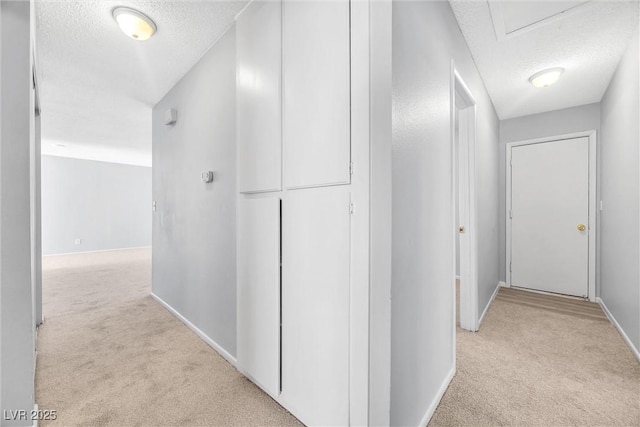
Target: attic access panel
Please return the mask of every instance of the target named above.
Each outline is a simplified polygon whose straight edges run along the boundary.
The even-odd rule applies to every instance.
[[[515,37],[525,32],[544,26],[561,19],[565,18],[576,11],[582,6],[589,2],[584,0],[572,1],[533,1],[513,2],[489,0],[488,2],[497,39],[500,41]]]

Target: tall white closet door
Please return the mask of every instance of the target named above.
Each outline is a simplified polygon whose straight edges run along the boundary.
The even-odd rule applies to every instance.
[[[284,143],[285,156],[284,167],[285,187],[294,188],[350,183],[350,41],[349,0],[315,1],[288,0],[283,3],[283,21]]]
[[[238,202],[237,266],[237,360],[238,368],[274,397],[279,392],[280,367],[280,198],[247,199]]]
[[[282,343],[282,403],[306,425],[347,425],[349,421],[349,299],[350,277],[350,219],[349,206],[350,196],[346,186],[290,191],[282,207],[283,222]]]
[[[259,0],[252,3],[238,19],[236,25],[237,85],[237,121],[238,191],[242,193],[281,190],[281,165],[282,150],[281,125],[281,3],[277,1],[269,1]]]

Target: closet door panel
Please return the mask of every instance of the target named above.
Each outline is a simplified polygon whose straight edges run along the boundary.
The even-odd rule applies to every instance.
[[[350,183],[350,41],[349,0],[315,1],[292,1],[283,2],[283,57],[284,113],[285,187],[297,188]]]
[[[282,127],[281,112],[281,3],[277,1],[260,1],[253,2],[238,19],[236,25],[237,95],[237,133],[238,191],[242,193],[276,191],[281,189]]]
[[[282,339],[282,403],[306,425],[347,425],[349,420],[349,300],[350,278],[350,215],[349,210],[350,194],[344,186],[291,191],[283,202],[283,226]]]
[[[275,398],[279,390],[280,372],[280,198],[262,198],[240,200],[238,204],[237,252],[237,361],[239,369]]]

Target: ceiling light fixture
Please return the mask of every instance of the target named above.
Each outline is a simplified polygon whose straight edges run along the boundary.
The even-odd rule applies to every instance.
[[[112,13],[114,18],[117,22],[121,30],[128,36],[136,40],[142,41],[148,39],[158,30],[155,24],[149,17],[138,11],[127,7],[116,7]]]
[[[543,70],[532,75],[529,80],[533,86],[540,88],[546,87],[550,86],[558,81],[564,70],[564,69],[560,67],[556,67]]]

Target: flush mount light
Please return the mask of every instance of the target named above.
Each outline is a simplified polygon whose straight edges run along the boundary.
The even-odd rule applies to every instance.
[[[529,80],[533,86],[540,88],[546,87],[550,86],[558,81],[564,70],[563,68],[558,67],[546,69],[536,73],[529,78]]]
[[[136,40],[147,40],[158,30],[155,24],[149,17],[138,11],[127,7],[118,7],[113,10],[113,16],[122,31],[128,36]]]

